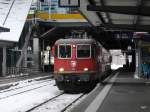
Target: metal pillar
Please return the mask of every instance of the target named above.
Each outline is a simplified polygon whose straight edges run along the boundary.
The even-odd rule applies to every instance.
[[[23,53],[24,55],[24,59],[23,64],[24,62],[24,67],[27,68],[27,49],[25,49]]]
[[[134,72],[135,72],[136,68],[136,51],[133,51],[132,58],[132,65],[131,63],[132,67],[131,65],[131,71]]]
[[[141,48],[138,48],[138,75],[141,76],[141,65],[142,61],[141,56]]]
[[[17,62],[16,67],[20,67],[21,65],[21,63],[24,57],[25,60],[24,55],[25,51],[26,52],[29,41],[32,33],[32,29],[33,27],[32,25],[29,29],[29,31],[26,36],[25,38],[25,42],[23,46],[21,56],[19,58]]]
[[[40,52],[39,48],[40,44],[39,46],[39,38],[33,38],[33,51],[34,59],[33,57],[34,61],[34,68],[38,70],[39,70],[39,50]]]
[[[43,71],[45,71],[44,64],[44,56],[45,46],[45,42],[43,38],[42,43],[42,54],[43,52],[42,57],[42,64],[41,62],[42,66]]]
[[[6,46],[4,46],[3,49],[3,56],[2,69],[2,75],[5,76],[6,76],[6,72],[7,68],[6,63]]]
[[[137,76],[139,76],[140,78],[141,74],[141,66],[140,68],[141,64],[141,52],[140,43],[142,42],[138,41],[134,44],[136,44],[136,72]]]
[[[126,60],[126,70],[129,70],[129,61],[127,53],[125,54],[126,56],[125,55]]]

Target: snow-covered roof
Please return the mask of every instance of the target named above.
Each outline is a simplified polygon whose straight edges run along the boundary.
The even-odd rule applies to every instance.
[[[78,43],[83,44],[89,44],[97,42],[93,39],[74,39],[70,38],[72,39],[60,39],[55,42],[55,44],[71,44],[69,43],[76,44],[80,44]]]
[[[0,33],[0,40],[8,41],[12,41],[17,42],[19,40],[24,24],[26,20],[27,15],[31,5],[32,1],[33,0],[0,0],[0,26],[5,27],[10,29],[10,32],[6,32]]]

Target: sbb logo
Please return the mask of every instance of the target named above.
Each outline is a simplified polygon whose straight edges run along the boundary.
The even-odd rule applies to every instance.
[[[71,67],[74,67],[72,68],[76,67],[77,63],[76,61],[71,61]]]

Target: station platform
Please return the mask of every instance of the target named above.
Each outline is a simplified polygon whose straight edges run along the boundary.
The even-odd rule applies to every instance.
[[[97,85],[97,87],[79,104],[75,106],[76,107],[72,109],[71,112],[150,112],[150,99],[149,101],[150,95],[150,79],[135,79],[134,77],[134,73],[129,72],[125,72],[119,71],[108,78],[103,82]]]

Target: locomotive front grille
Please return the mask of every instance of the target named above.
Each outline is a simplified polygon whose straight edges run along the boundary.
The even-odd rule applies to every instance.
[[[55,75],[55,80],[59,81],[72,82],[85,82],[89,81],[93,79],[94,81],[94,76],[96,75],[90,74],[81,74],[83,75],[80,74],[76,75],[78,74],[73,75],[75,74],[66,74],[68,75],[65,74],[61,75],[63,74],[59,75]]]

